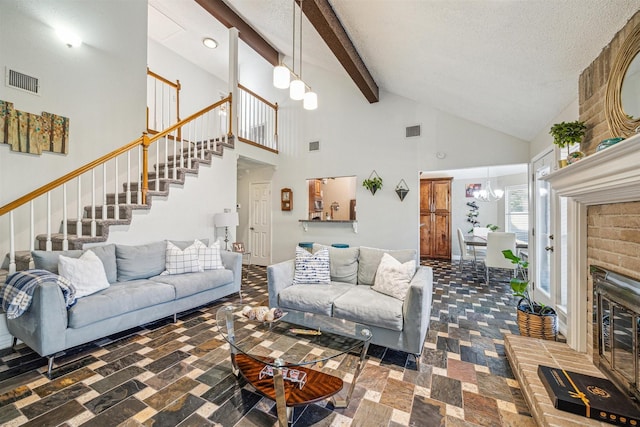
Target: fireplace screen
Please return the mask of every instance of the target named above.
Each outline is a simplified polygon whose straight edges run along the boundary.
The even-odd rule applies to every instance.
[[[640,319],[640,282],[630,278],[596,267],[592,266],[591,270],[594,281],[594,289],[597,306],[595,320],[598,336],[598,365],[620,388],[636,398],[640,399],[639,346],[638,334],[640,330],[638,323]]]

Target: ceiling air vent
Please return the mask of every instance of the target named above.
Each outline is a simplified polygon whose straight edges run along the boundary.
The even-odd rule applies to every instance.
[[[406,127],[406,138],[412,137],[416,137],[421,135],[421,126],[419,125],[413,125],[415,126],[410,126]]]
[[[320,146],[318,145],[320,144],[319,141],[314,141],[309,143],[309,151],[319,151]]]
[[[10,87],[28,92],[34,94],[39,95],[39,79],[19,72],[8,68],[6,68],[6,85]]]

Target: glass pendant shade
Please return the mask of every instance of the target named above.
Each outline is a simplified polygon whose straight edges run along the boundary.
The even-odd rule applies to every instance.
[[[301,80],[298,77],[297,79],[292,81],[290,84],[290,98],[294,100],[301,100],[304,98],[305,92],[305,83]]]
[[[290,73],[288,68],[282,65],[274,67],[273,76],[273,83],[274,87],[281,89],[285,89],[289,88],[290,80]]]
[[[311,91],[304,93],[303,104],[304,109],[309,110],[313,110],[317,109],[318,105],[318,101],[316,92]]]

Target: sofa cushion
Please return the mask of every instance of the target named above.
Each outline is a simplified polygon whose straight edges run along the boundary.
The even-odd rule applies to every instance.
[[[179,248],[169,241],[167,241],[165,255],[166,259],[165,270],[162,274],[180,274],[204,271],[200,265],[198,257],[199,246],[203,246],[203,244],[197,241],[183,250]]]
[[[135,280],[124,283],[117,283],[99,292],[80,299],[68,312],[68,327],[73,328],[79,328],[106,319],[158,304],[173,301],[175,297],[175,291],[173,286],[167,284],[154,282],[147,280]]]
[[[158,275],[165,270],[165,255],[166,243],[163,241],[143,245],[131,246],[116,244],[117,280],[120,282],[138,279],[143,279]]]
[[[327,249],[322,249],[313,254],[297,245],[296,250],[295,266],[293,284],[328,284],[330,281],[330,276],[329,253]]]
[[[417,260],[417,252],[415,249],[393,250],[380,249],[361,246],[358,262],[358,285],[373,285],[376,272],[381,259],[384,253],[388,253],[389,254],[402,263],[412,260]]]
[[[354,286],[345,293],[334,300],[333,307],[333,317],[349,320],[356,322],[392,330],[399,331],[403,330],[403,302],[395,298],[380,293],[375,291],[369,286],[358,285]]]
[[[330,263],[330,277],[332,281],[357,284],[359,248],[358,247],[348,248],[337,248],[314,243],[313,248],[314,253],[321,249],[328,248]]]
[[[59,256],[62,255],[71,258],[79,258],[86,250],[51,251],[36,250],[31,253],[34,263],[34,268],[47,270],[58,275],[58,266]],[[113,283],[117,281],[116,253],[114,244],[105,245],[92,247],[88,249],[94,252],[98,257],[102,261],[107,279],[109,283]]]
[[[355,287],[355,285],[343,283],[338,283],[332,282],[329,284],[315,284],[293,285],[282,290],[278,295],[278,305],[283,309],[291,309],[300,311],[316,313],[331,316],[332,314],[333,301],[341,295]]]
[[[61,276],[69,280],[76,290],[75,294],[76,298],[82,298],[109,287],[109,283],[102,262],[93,251],[87,251],[77,259],[60,255],[58,269]]]
[[[374,280],[373,290],[398,299],[404,301],[410,285],[410,282],[416,271],[416,261],[412,260],[402,264],[390,255],[385,253],[382,258],[377,270]]]
[[[176,299],[182,298],[188,296],[224,285],[232,283],[234,279],[232,270],[222,269],[208,270],[196,273],[188,273],[176,275],[163,275],[152,277],[150,280],[170,285],[175,288]]]

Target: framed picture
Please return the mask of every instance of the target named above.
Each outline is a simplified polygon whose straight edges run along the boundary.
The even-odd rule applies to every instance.
[[[466,184],[465,189],[465,194],[467,198],[471,198],[474,197],[474,193],[480,191],[482,186],[481,184],[477,183],[475,184]]]
[[[244,244],[243,242],[235,242],[232,244],[232,248],[233,252],[238,252],[242,253],[245,251]]]
[[[281,210],[284,211],[291,211],[292,209],[293,198],[292,194],[292,190],[288,188],[283,188],[281,191]]]

